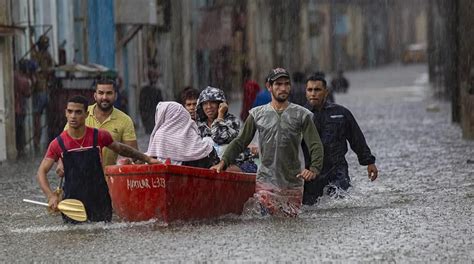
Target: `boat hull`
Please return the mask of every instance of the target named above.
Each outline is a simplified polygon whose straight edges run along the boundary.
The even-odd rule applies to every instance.
[[[107,166],[105,170],[114,211],[118,216],[127,221],[143,221],[151,219],[157,219],[161,221],[168,222],[179,220],[194,220],[214,218],[227,214],[241,214],[245,202],[255,193],[255,174],[228,172],[217,173],[213,170],[174,165],[155,164],[153,165],[123,165]]]

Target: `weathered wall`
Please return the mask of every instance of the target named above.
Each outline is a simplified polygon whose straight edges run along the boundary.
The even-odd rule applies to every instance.
[[[162,36],[165,38],[169,38],[170,44],[172,46],[169,46],[171,52],[169,52],[171,56],[166,59],[172,64],[166,64],[172,67],[167,69],[167,72],[169,72],[173,78],[173,88],[169,87],[166,88],[171,89],[176,96],[178,90],[185,85],[185,81],[182,77],[182,73],[185,66],[184,63],[184,56],[183,47],[184,43],[183,34],[184,27],[183,22],[182,11],[186,4],[184,0],[178,1],[172,1],[171,6],[171,32]]]
[[[463,137],[469,139],[474,139],[474,26],[474,16],[471,15],[474,13],[474,3],[470,0],[458,0],[458,23],[457,40],[459,47],[458,66],[457,68],[458,72],[460,104],[460,115],[461,125],[463,133]]]
[[[428,50],[429,78],[433,86],[435,92],[439,97],[448,99],[460,97],[455,93],[458,91],[457,84],[457,72],[456,68],[457,48],[456,32],[457,24],[457,1],[449,0],[433,0],[428,9],[428,42],[427,40]],[[453,100],[452,109],[452,117],[454,122],[459,122],[459,103]]]
[[[88,12],[87,17],[88,27],[87,32],[88,36],[88,62],[100,64],[110,68],[115,68],[115,30],[113,0],[88,0],[87,7]]]
[[[271,68],[279,66],[286,67],[291,71],[302,71],[308,74],[320,69],[328,73],[338,67],[340,61],[345,69],[363,68],[369,65],[376,66],[400,60],[401,46],[418,42],[427,37],[424,10],[427,0],[402,1],[392,0],[374,2],[367,0],[304,0],[293,1],[275,0],[263,0],[241,1],[232,0],[208,2],[192,0],[171,1],[171,26],[169,32],[161,32],[157,33],[158,63],[161,71],[165,97],[177,95],[184,86],[191,85],[200,90],[209,84],[219,86],[228,92],[235,92],[240,90],[241,65],[248,65],[253,72],[252,77],[262,85],[265,76]],[[336,42],[334,36],[334,10],[337,5],[344,10],[338,13],[345,21],[347,33],[342,35]],[[235,12],[244,4],[243,27],[245,31],[240,31]],[[410,18],[405,21],[400,15]],[[233,28],[228,27],[230,20]],[[371,12],[378,13],[372,17]]]
[[[250,68],[253,70],[254,76],[258,83],[264,85],[264,79],[266,75],[274,65],[273,54],[272,38],[273,34],[271,28],[271,13],[269,8],[266,8],[268,4],[268,0],[259,0],[255,1],[248,1],[247,11],[248,17],[247,29],[248,39],[249,57],[248,59]]]
[[[14,102],[13,79],[13,63],[12,36],[0,36],[0,161],[7,160],[5,159],[11,160],[15,159],[17,154],[15,142],[15,121]],[[0,0],[0,25],[7,26],[11,26],[10,5],[10,0]]]
[[[318,1],[313,0],[311,1],[302,1],[300,13],[300,26],[301,30],[299,35],[300,41],[298,49],[300,50],[299,57],[300,62],[295,70],[297,70],[309,74],[316,71],[325,71],[331,68],[332,63],[331,58],[332,58],[331,39],[330,34],[331,30],[330,19],[330,5],[326,3],[321,3]]]

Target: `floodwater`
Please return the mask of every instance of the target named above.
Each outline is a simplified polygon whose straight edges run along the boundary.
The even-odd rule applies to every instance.
[[[473,218],[474,192],[474,141],[463,140],[459,126],[451,123],[450,103],[434,100],[427,83],[426,66],[418,65],[403,67],[395,65],[375,70],[347,73],[351,86],[347,94],[336,94],[336,101],[351,109],[359,123],[375,156],[380,173],[378,181],[370,182],[367,178],[366,168],[358,165],[354,153],[348,155],[353,186],[343,200],[324,197],[317,206],[305,207],[300,217],[282,219],[234,216],[200,223],[180,223],[167,226],[152,221],[135,223],[127,223],[115,218],[113,223],[98,223],[73,226],[63,225],[60,217],[50,216],[43,207],[22,203],[23,198],[43,200],[43,196],[34,178],[39,159],[33,158],[16,163],[0,165],[0,262],[204,262],[234,261],[239,262],[402,262],[472,263],[474,259]],[[53,186],[57,186],[57,180],[50,174]]]

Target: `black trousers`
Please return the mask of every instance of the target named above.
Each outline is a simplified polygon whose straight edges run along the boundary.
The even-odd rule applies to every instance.
[[[316,203],[319,197],[323,196],[324,192],[324,188],[329,185],[339,189],[347,190],[351,186],[348,172],[348,168],[347,163],[337,166],[333,166],[331,169],[327,170],[323,167],[322,173],[316,179],[311,181],[305,182],[304,187],[303,200],[303,204],[308,205],[312,205]],[[328,189],[328,194],[335,190]]]
[[[20,154],[22,153],[26,143],[25,138],[25,128],[24,124],[25,116],[24,114],[15,114],[15,120],[16,140],[16,146],[18,154]]]

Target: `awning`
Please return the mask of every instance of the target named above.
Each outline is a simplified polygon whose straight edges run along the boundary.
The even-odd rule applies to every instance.
[[[102,65],[96,64],[86,64],[75,63],[71,64],[61,65],[54,68],[56,78],[95,78],[99,76],[107,76],[112,78],[116,78],[117,72]]]

